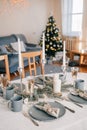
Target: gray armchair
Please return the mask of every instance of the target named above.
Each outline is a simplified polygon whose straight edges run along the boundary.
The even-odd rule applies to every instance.
[[[17,61],[19,60],[18,57],[18,53],[15,48],[13,48],[14,43],[16,47],[18,50],[18,41],[17,43],[18,37],[19,37],[22,42],[20,42],[24,44],[25,52],[40,51],[41,49],[41,48],[36,46],[36,45],[32,43],[28,43],[25,36],[22,34],[13,34],[9,36],[0,37],[0,56],[3,55],[7,55],[8,61],[8,71],[9,75],[8,77],[9,81],[11,79],[10,77],[10,73],[14,73],[14,72],[18,71],[19,62]],[[0,73],[6,73],[6,69],[5,60],[3,59],[4,60],[0,60]],[[28,62],[27,58],[24,58],[24,67],[28,66]],[[39,57],[35,57],[37,63],[38,61],[39,63]],[[7,51],[9,50],[5,47],[8,47],[10,51]]]

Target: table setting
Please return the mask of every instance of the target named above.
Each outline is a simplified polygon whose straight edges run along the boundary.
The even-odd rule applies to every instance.
[[[78,124],[80,125],[80,129],[82,130],[81,125],[78,122],[78,121],[81,123],[80,121],[85,124],[85,122],[87,114],[87,90],[86,92],[87,83],[86,78],[87,74],[78,72],[76,81],[79,79],[84,79],[84,91],[78,89],[77,87],[78,85],[74,89],[73,83],[72,76],[71,72],[67,72],[66,76],[66,80],[63,82],[61,80],[61,86],[60,89],[55,88],[55,92],[54,89],[54,87],[58,87],[60,84],[54,85],[53,84],[55,80],[55,76],[54,75],[58,76],[58,79],[60,76],[58,75],[63,75],[63,73],[52,74],[44,75],[44,79],[42,75],[36,76],[34,76],[34,85],[32,90],[29,90],[32,88],[28,85],[33,85],[28,82],[33,78],[29,77],[25,78],[22,82],[23,89],[23,95],[20,95],[20,86],[19,80],[17,81],[13,81],[10,83],[9,84],[8,88],[12,86],[16,87],[14,94],[14,96],[18,96],[16,95],[22,96],[23,103],[21,109],[18,108],[16,111],[15,107],[13,111],[11,108],[11,103],[8,108],[8,102],[10,101],[14,104],[12,98],[12,96],[10,100],[4,98],[3,97],[2,95],[0,98],[0,107],[1,111],[3,114],[8,113],[7,116],[9,119],[9,112],[12,116],[10,117],[14,120],[16,117],[17,114],[19,118],[23,124],[25,124],[27,123],[26,129],[28,129],[28,127],[34,129],[34,128],[39,130],[40,129],[51,129],[66,130],[70,129],[72,130],[74,127],[77,128],[79,127]],[[17,126],[23,130],[25,130],[24,129],[23,125],[18,126],[21,123],[17,123]],[[77,120],[77,125],[73,123]],[[32,94],[33,96],[30,97],[29,94]],[[3,125],[5,120],[7,119],[3,119]],[[34,97],[34,94],[35,94],[37,98]],[[5,101],[1,103],[2,100],[4,100]],[[11,123],[13,124],[13,123],[10,118]],[[17,91],[17,87],[18,85],[18,89]],[[27,96],[26,94],[25,92],[27,92]],[[17,109],[17,105],[15,105]],[[18,94],[17,92],[18,90]]]
[[[22,72],[21,53],[20,40],[18,40],[19,46],[19,69],[20,79],[12,81],[13,82],[8,83],[8,80],[6,80],[6,86],[5,86],[3,81],[4,77],[0,80],[1,85],[0,88],[0,120],[1,124],[0,126],[0,130],[30,130],[28,129],[37,130],[49,130],[47,129],[54,130],[87,130],[87,79],[86,81],[87,74],[85,73],[79,73],[78,70],[75,70],[76,68],[71,69],[71,72],[67,72],[67,67],[65,63],[65,43],[64,41],[63,60],[63,66],[61,66],[61,68],[62,72],[60,73],[39,75],[35,76],[29,76],[25,78],[22,79]],[[44,40],[44,35],[43,38],[43,57],[42,61],[44,67],[45,61],[44,63],[45,58],[44,54],[45,52],[44,47],[45,49]],[[78,78],[79,79],[81,80],[77,82]],[[84,83],[81,83],[83,79]]]

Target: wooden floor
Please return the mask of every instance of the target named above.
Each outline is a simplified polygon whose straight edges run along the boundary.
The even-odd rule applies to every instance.
[[[80,73],[81,72],[87,73],[87,66],[80,66],[79,69]]]

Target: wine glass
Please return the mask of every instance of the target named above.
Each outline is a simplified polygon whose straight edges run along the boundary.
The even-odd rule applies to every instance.
[[[66,57],[66,66],[68,67],[70,60],[70,58],[68,57]]]
[[[71,67],[71,72],[73,80],[73,86],[75,90],[75,81],[77,80],[77,76],[79,69],[78,67]]]
[[[67,68],[67,66],[63,66],[62,64],[61,69],[63,74],[64,80],[66,80]]]

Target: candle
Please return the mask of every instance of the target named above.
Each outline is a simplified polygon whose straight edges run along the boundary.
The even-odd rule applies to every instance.
[[[44,64],[45,62],[45,34],[43,32],[43,39],[42,52],[42,60]]]
[[[53,92],[56,93],[60,93],[61,91],[61,80],[59,78],[59,74],[54,74],[53,79]]]
[[[66,66],[66,55],[65,52],[66,54],[65,49],[65,42],[64,40],[63,47],[63,66]]]
[[[18,48],[19,60],[19,66],[20,70],[22,67],[22,63],[21,50],[21,43],[19,37],[18,39]]]

